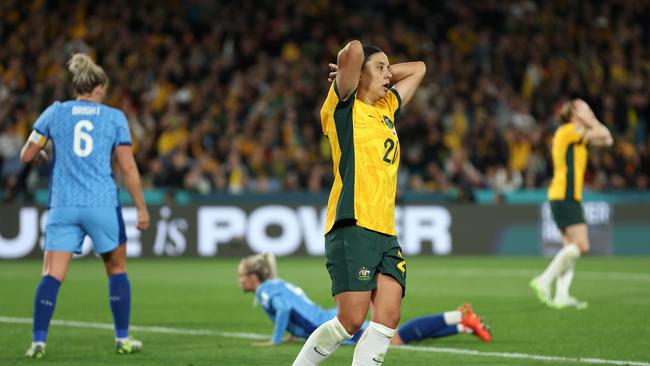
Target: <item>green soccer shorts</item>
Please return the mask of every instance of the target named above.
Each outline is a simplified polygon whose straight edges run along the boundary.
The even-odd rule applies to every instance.
[[[553,218],[558,228],[562,230],[572,225],[585,223],[582,206],[580,202],[574,201],[550,201],[550,205]]]
[[[371,291],[377,287],[376,274],[380,272],[396,279],[402,287],[404,297],[406,286],[406,263],[396,237],[369,230],[355,225],[351,225],[333,229],[325,237],[325,243],[327,258],[327,267],[332,283],[332,295],[348,291]]]

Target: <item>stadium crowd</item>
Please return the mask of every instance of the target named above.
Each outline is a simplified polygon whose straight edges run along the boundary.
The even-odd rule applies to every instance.
[[[554,114],[564,101],[578,96],[586,100],[615,137],[614,148],[591,151],[585,183],[590,189],[648,189],[650,173],[650,140],[648,94],[650,83],[650,6],[648,2],[606,0],[597,2],[510,0],[491,0],[467,4],[463,2],[425,2],[395,0],[334,2],[328,0],[306,1],[149,1],[73,2],[8,0],[0,3],[0,176],[5,199],[11,199],[21,186],[46,186],[48,167],[25,171],[17,157],[37,115],[55,100],[71,99],[71,91],[66,89],[66,61],[74,51],[89,53],[106,71],[111,82],[106,104],[122,109],[129,120],[136,157],[146,187],[174,187],[202,193],[227,192],[328,191],[332,180],[329,145],[320,131],[319,110],[327,90],[328,62],[335,62],[337,52],[350,35],[385,49],[393,62],[424,59],[428,70],[421,87],[397,125],[401,148],[400,190],[446,193],[486,188],[505,194],[514,190],[546,187],[551,176],[550,141],[558,122]]]

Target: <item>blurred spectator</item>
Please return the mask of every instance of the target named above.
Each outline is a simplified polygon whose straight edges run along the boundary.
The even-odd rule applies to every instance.
[[[35,180],[41,188],[46,186],[45,169],[23,170],[15,157],[38,114],[54,101],[72,97],[65,87],[65,62],[73,52],[89,52],[111,77],[107,103],[125,111],[131,127],[136,158],[147,186],[186,189],[201,193],[224,192],[328,191],[332,180],[329,145],[320,132],[319,110],[327,89],[327,63],[335,61],[337,52],[350,35],[385,48],[394,61],[425,59],[429,70],[418,93],[397,125],[402,155],[400,190],[432,191],[471,201],[474,188],[492,188],[498,192],[545,187],[550,179],[549,139],[557,125],[553,112],[568,98],[586,98],[602,121],[614,132],[616,147],[591,154],[585,185],[592,189],[647,189],[650,172],[650,111],[647,91],[650,87],[650,6],[648,2],[606,0],[598,2],[495,0],[468,3],[452,1],[440,2],[385,1],[381,7],[359,0],[342,3],[322,1],[167,1],[57,2],[7,0],[0,3],[0,145],[1,187],[26,186],[23,180]]]

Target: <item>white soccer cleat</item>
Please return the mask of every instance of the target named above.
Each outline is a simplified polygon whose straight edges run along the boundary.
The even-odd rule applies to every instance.
[[[143,345],[141,341],[133,338],[129,336],[125,339],[116,339],[116,354],[132,354],[141,351]]]
[[[551,303],[551,290],[549,285],[545,285],[540,281],[539,277],[535,277],[529,282],[529,286],[534,290],[536,294],[538,299],[543,303],[547,305]]]
[[[568,297],[564,299],[556,299],[549,305],[557,309],[574,308],[580,310],[588,308],[588,303],[577,299],[573,297]]]
[[[38,359],[42,359],[45,355],[45,351],[46,343],[44,342],[32,342],[31,346],[30,347],[25,354],[26,357],[31,358]]]

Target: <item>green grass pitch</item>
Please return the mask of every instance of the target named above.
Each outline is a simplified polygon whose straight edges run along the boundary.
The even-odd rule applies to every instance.
[[[587,310],[554,310],[539,304],[527,284],[530,278],[549,262],[544,258],[485,257],[420,257],[408,259],[408,290],[403,304],[402,321],[421,315],[446,311],[468,301],[492,325],[494,341],[486,345],[468,334],[417,343],[418,349],[390,349],[385,365],[588,365],[601,360],[604,365],[650,365],[650,257],[620,258],[587,257],[579,260],[572,290],[576,297],[590,302]],[[260,348],[251,347],[252,339],[223,336],[223,332],[241,332],[270,335],[273,327],[260,308],[253,307],[253,296],[240,291],[236,284],[237,259],[141,259],[129,261],[129,274],[133,288],[131,325],[211,331],[204,335],[181,335],[140,330],[131,332],[145,343],[141,354],[121,356],[115,355],[112,330],[56,325],[50,327],[46,359],[42,360],[26,360],[23,355],[31,339],[31,325],[19,321],[31,317],[34,291],[40,276],[41,262],[36,260],[0,263],[0,365],[25,365],[38,363],[54,365],[290,365],[302,343]],[[73,262],[67,279],[61,289],[54,319],[60,320],[111,324],[112,320],[107,297],[108,285],[99,259],[84,259]],[[322,258],[279,258],[280,276],[302,287],[313,300],[326,307],[335,306],[329,292],[330,281]],[[353,347],[341,347],[324,365],[350,365]],[[536,356],[556,357],[542,360]]]

